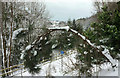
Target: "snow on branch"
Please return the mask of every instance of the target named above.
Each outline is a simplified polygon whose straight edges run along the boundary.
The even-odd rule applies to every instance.
[[[91,42],[91,41],[86,38],[86,37],[79,33],[75,30],[69,28],[71,27],[67,26],[64,26],[66,27],[52,27],[47,29],[50,30],[56,30],[54,31],[60,30],[64,30],[69,31],[76,34],[77,35],[88,44],[92,47],[98,52],[99,52],[105,57],[106,57],[107,60],[112,63],[113,66],[115,66],[115,61],[110,54],[108,49],[104,48],[106,47],[97,46],[92,43]],[[32,43],[37,43],[35,42],[39,41],[40,37],[39,35],[38,40],[34,40],[36,41]],[[51,33],[53,31],[48,31],[50,32],[47,32],[44,36],[47,34]],[[105,50],[102,51],[99,49],[103,48]],[[27,48],[29,45],[25,48],[28,50],[28,48]],[[31,48],[34,46],[29,47]],[[25,50],[22,51],[25,52]],[[22,56],[22,55],[21,54],[21,56]]]
[[[25,52],[30,50],[34,48],[40,41],[41,43],[41,41],[43,38],[45,36],[51,32],[52,31],[50,31],[46,33],[37,37],[36,40],[33,41],[31,45],[25,46],[27,47],[23,50],[22,51],[20,58],[21,59],[23,59],[25,55]],[[36,53],[38,52],[34,52],[34,55],[38,54]]]
[[[43,36],[44,36],[50,33],[51,32],[53,31],[51,31],[47,32],[47,33],[40,36],[38,36],[38,37],[32,44],[32,45],[25,46],[27,47],[23,50],[22,51],[20,58],[21,59],[23,59],[26,51],[31,50],[34,46],[35,48],[35,45],[37,42],[42,40]],[[69,31],[69,26],[64,26],[66,27],[55,27],[47,28],[50,30],[64,30]],[[14,40],[15,38],[20,32],[24,30],[25,29],[21,28],[13,32],[14,33],[13,38]]]
[[[90,46],[96,49],[97,49],[97,51],[102,53],[112,64],[114,67],[115,65],[115,61],[110,54],[108,49],[106,49],[106,47],[102,46],[95,46],[92,42],[91,44],[90,40],[86,39],[87,38],[76,31],[77,30],[70,29],[70,31],[76,34],[82,38],[80,39],[82,39],[87,42]],[[104,48],[104,50],[102,51],[98,50],[101,48]]]
[[[61,30],[59,29],[64,30],[68,31],[70,28],[69,26],[65,26],[63,27],[52,27],[47,29],[52,30],[58,30],[56,29]]]
[[[110,54],[108,49],[104,48],[104,51],[101,52],[109,59],[113,66],[115,66],[115,61]]]
[[[94,47],[94,44],[91,43],[90,40],[86,39],[86,37],[76,31],[77,30],[70,29],[71,32],[76,33],[80,38],[81,36],[81,39],[85,40],[88,44]]]
[[[14,31],[13,32],[12,39],[16,39],[16,36],[23,31],[28,30],[28,28],[20,28]]]
[[[23,59],[24,57],[25,51],[27,51],[31,49],[32,47],[32,45],[28,45],[25,49],[26,50],[23,50],[21,54],[20,59]]]
[[[64,29],[71,32],[76,34],[83,40],[87,43],[92,47],[95,49],[97,50],[95,51],[101,52],[103,55],[104,56],[108,59],[107,60],[111,62],[114,67],[115,65],[115,61],[112,57],[109,52],[109,50],[104,47],[99,46],[99,49],[98,46],[97,46],[92,43],[91,42],[91,41],[86,38],[86,37],[79,33],[75,30],[69,28],[69,26],[65,26],[67,27],[58,27],[50,28],[48,29],[53,30],[60,29],[58,30],[62,29],[60,30]],[[100,49],[101,48],[105,49],[102,51]]]
[[[20,28],[18,29],[14,31],[13,30],[12,38],[13,40],[16,39],[17,35],[21,33],[23,31],[25,31],[29,29],[27,28]],[[7,40],[7,45],[10,46],[10,36],[8,42]]]

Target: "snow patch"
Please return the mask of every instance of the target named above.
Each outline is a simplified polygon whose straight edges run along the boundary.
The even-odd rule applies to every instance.
[[[84,41],[86,39],[85,36],[82,35],[75,30],[71,29],[72,32],[77,33],[78,33],[78,34]]]
[[[69,37],[70,37],[74,34],[70,34]]]
[[[24,53],[22,53],[20,57],[20,59],[23,59],[24,57]]]
[[[115,48],[112,48],[114,47],[110,48],[112,50]]]
[[[70,47],[71,44],[72,43],[68,44]]]
[[[28,45],[25,50],[29,50],[32,46],[30,45]]]
[[[63,29],[67,31],[71,28],[69,26],[65,26],[63,27],[55,27],[47,28],[50,30],[59,29]]]
[[[47,40],[47,37],[45,37],[45,40]]]
[[[16,39],[16,36],[20,33],[25,30],[28,30],[28,28],[20,28],[18,29],[14,31],[13,30],[13,34],[12,39]]]
[[[84,51],[85,56],[88,52]]]
[[[49,41],[48,41],[44,44],[49,44],[51,42]]]
[[[93,46],[95,45],[91,43],[90,40],[87,39],[86,41],[92,46]]]
[[[115,61],[111,56],[108,49],[105,48],[103,52],[102,50],[102,52],[109,60],[113,65],[114,66],[115,65]]]
[[[83,44],[80,44],[81,47]]]
[[[82,37],[82,39],[86,40],[84,39],[86,39],[85,36],[84,36],[79,33],[77,34]]]
[[[39,39],[42,40],[44,38],[42,37]]]
[[[97,46],[98,49],[102,48],[100,47],[102,46]]]
[[[37,51],[34,51],[34,56],[38,55],[37,54]]]
[[[70,39],[67,40],[70,41]]]
[[[75,30],[71,29],[72,32],[77,33],[79,33]]]
[[[100,42],[105,43],[108,39],[109,41],[109,38],[105,38],[101,40],[99,40]]]
[[[53,44],[52,46],[52,50],[53,49],[57,47],[57,44]]]
[[[24,57],[25,51],[29,50],[32,46],[33,45],[29,45],[24,49],[26,50],[23,50],[21,54],[20,59],[23,59]]]

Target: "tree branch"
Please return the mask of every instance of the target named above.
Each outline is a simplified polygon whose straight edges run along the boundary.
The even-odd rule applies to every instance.
[[[94,44],[89,41],[91,40],[89,40],[84,36],[79,33],[75,30],[71,29],[67,26],[65,27],[60,27],[48,28],[48,32],[40,36],[38,36],[38,38],[34,41],[32,45],[29,49],[30,51],[33,47],[34,48],[38,41],[40,41],[40,38],[47,35],[48,34],[49,34],[54,31],[65,31],[65,30],[69,32],[71,32],[75,34],[81,38],[79,39],[81,39],[93,48],[99,53],[101,53],[108,61],[112,63],[112,66],[115,66],[116,65],[114,60],[110,54],[109,55],[109,50],[104,47],[99,46],[95,46]],[[99,49],[104,48],[104,51],[102,51]],[[23,50],[24,53],[26,50]],[[28,49],[27,48],[27,50],[28,50]]]

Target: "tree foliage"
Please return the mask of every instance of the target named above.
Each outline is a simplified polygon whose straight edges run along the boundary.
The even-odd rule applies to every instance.
[[[117,9],[116,7],[115,11],[109,11],[107,6],[105,6],[101,9],[104,10],[98,15],[99,23],[94,23],[91,25],[94,29],[94,33],[95,31],[94,35],[96,35],[99,40],[102,40],[100,41],[99,42],[99,43],[109,47],[113,47],[112,52],[112,53],[114,56],[119,53],[120,43],[119,45],[120,39],[119,40],[120,36],[120,22],[119,24],[120,20],[120,13],[119,8],[118,10],[119,6],[119,2],[117,3],[118,7]]]

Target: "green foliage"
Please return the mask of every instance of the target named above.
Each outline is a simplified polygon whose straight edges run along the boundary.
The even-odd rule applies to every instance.
[[[77,29],[77,27],[75,19],[74,19],[72,23],[72,27],[70,28],[74,29]]]
[[[64,32],[64,30],[62,33],[58,35],[52,40],[53,44],[57,44],[57,47],[54,49],[67,50],[73,48],[74,48],[75,44],[74,44],[76,40],[74,37],[75,37],[72,33],[68,32]]]
[[[68,19],[67,24],[69,26],[73,25],[72,24],[72,23],[71,19]]]
[[[75,30],[82,34],[83,32],[83,26],[79,25],[81,24],[76,24],[76,29]]]
[[[77,47],[79,46],[77,45],[79,45],[81,41],[79,37],[79,36],[76,35],[70,32],[63,31],[61,32],[59,33],[61,34],[57,34],[53,40],[52,39],[53,44],[57,44],[57,47],[54,49],[66,50],[71,49]],[[79,23],[77,26],[75,19],[72,21],[69,19],[67,23],[68,26],[71,26],[69,27],[76,30],[80,33],[84,32],[83,31],[83,29],[81,25]]]
[[[52,53],[52,44],[49,40],[50,38],[50,36],[48,35],[44,37],[41,37],[41,39],[36,45],[35,43],[35,47],[32,49],[25,52],[24,62],[25,68],[28,68],[29,72],[33,74],[38,73],[39,73],[40,69],[41,69],[40,66],[36,66],[40,64],[44,57],[44,59],[50,59],[51,58],[50,54]],[[35,56],[34,53],[37,52],[37,53]],[[48,42],[49,41],[49,44]]]
[[[117,8],[115,11],[116,12],[108,11],[108,7],[106,6],[105,6],[101,9],[103,10],[102,12],[98,14],[98,18],[99,22],[95,22],[91,24],[92,29],[87,29],[87,30],[83,32],[83,35],[93,43],[95,43],[95,45],[102,45],[107,46],[110,51],[110,53],[115,59],[116,57],[116,56],[119,52],[120,46],[119,42],[120,43],[120,16],[119,17],[120,12]],[[87,68],[84,66],[82,66],[82,70],[80,67],[81,73],[85,73],[86,71],[86,74],[88,70],[90,71],[91,66],[92,68],[92,64],[99,64],[103,63],[107,61],[105,57],[101,54],[99,53],[94,49],[83,41],[83,43],[81,43],[77,49],[78,49],[79,54],[77,55],[77,59],[78,58],[80,62],[84,63],[87,67]],[[113,49],[110,48],[113,47]],[[87,69],[84,69],[85,68]]]
[[[103,43],[102,41],[101,44],[102,44],[109,47],[113,47],[114,48],[111,53],[112,54],[113,54],[115,58],[117,56],[115,56],[118,52],[119,54],[120,43],[119,45],[120,41],[120,38],[119,40],[120,36],[120,13],[119,9],[116,8],[114,12],[110,11],[108,11],[108,7],[104,6],[102,9],[103,11],[98,15],[99,23],[94,23],[91,25],[94,29],[94,33],[95,31],[94,35],[96,35],[99,40],[102,39],[100,40],[107,38],[109,39],[105,42]],[[118,3],[119,5],[119,2]]]
[[[86,36],[87,40],[88,39],[93,43],[95,43],[95,45],[102,45],[107,46],[107,47],[110,51],[111,56],[113,56],[113,58],[116,58],[118,53],[119,53],[120,46],[119,42],[120,44],[120,22],[119,24],[120,20],[120,15],[119,17],[120,12],[117,8],[115,11],[116,12],[108,11],[108,9],[105,5],[102,9],[103,10],[102,12],[98,14],[98,18],[99,22],[95,23],[95,22],[91,24],[92,29],[87,29],[87,30],[83,32],[84,36]],[[77,56],[77,58],[78,58],[80,62],[85,63],[83,64],[87,65],[87,67],[88,69],[82,70],[84,67],[84,65],[82,69],[80,68],[82,72],[80,73],[85,73],[86,71],[87,70],[91,71],[90,70],[91,66],[92,68],[92,64],[99,64],[103,63],[107,61],[105,57],[101,54],[99,53],[94,49],[88,45],[84,43],[80,43],[82,44],[77,48],[79,53]],[[112,47],[113,49],[110,48]],[[85,52],[87,53],[84,53]]]

